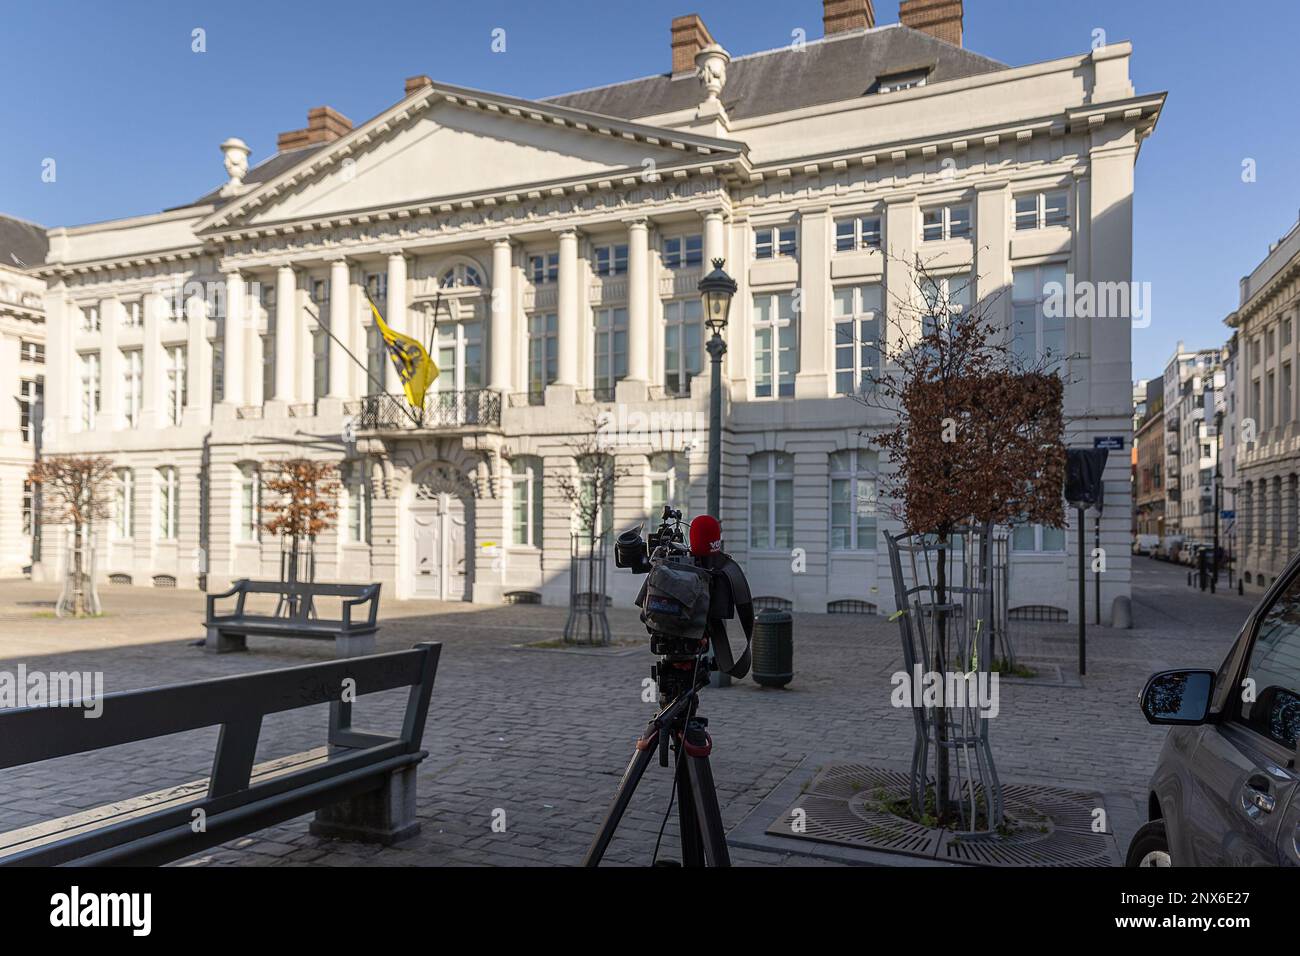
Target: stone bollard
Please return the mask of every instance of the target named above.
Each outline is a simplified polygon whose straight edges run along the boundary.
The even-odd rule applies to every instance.
[[[1122,595],[1115,598],[1112,606],[1111,627],[1117,629],[1131,629],[1133,625],[1132,620],[1132,609],[1130,597]]]

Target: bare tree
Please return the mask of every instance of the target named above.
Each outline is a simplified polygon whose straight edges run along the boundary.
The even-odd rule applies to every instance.
[[[27,478],[39,489],[45,521],[54,524],[71,524],[73,534],[73,546],[68,567],[71,609],[74,617],[85,617],[88,611],[87,594],[93,583],[89,581],[85,562],[87,549],[91,544],[94,524],[110,515],[109,489],[113,478],[113,462],[103,457],[62,455],[45,457],[33,464]]]

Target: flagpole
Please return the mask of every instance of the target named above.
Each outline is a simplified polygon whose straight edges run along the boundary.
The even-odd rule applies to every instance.
[[[334,343],[364,371],[369,380],[380,388],[382,394],[398,403],[417,428],[422,427],[423,424],[406,405],[395,396],[387,392],[384,383],[378,380],[370,371],[367,365],[361,362],[352,351],[348,349],[320,319],[318,314],[313,314],[310,308],[304,309],[319,327],[330,339]],[[369,302],[368,292],[366,296]]]

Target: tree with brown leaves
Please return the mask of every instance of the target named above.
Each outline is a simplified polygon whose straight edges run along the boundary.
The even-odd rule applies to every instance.
[[[93,582],[89,581],[85,563],[87,549],[92,546],[92,533],[96,522],[110,515],[110,489],[113,479],[113,462],[105,457],[59,455],[45,457],[35,462],[29,471],[28,478],[39,491],[44,519],[49,524],[71,524],[73,545],[68,568],[69,580],[64,592],[70,594],[70,608],[75,618],[85,617],[88,612],[88,595],[93,595]]]
[[[306,544],[310,550],[317,536],[333,527],[338,515],[337,503],[340,487],[337,469],[332,463],[301,458],[267,461],[263,487],[275,497],[263,506],[262,530],[282,537],[288,544],[288,567],[282,567],[282,579],[292,583],[298,580],[298,564],[302,545]]]

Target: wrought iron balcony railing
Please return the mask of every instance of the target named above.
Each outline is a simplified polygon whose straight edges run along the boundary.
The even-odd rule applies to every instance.
[[[421,409],[411,409],[406,399],[386,394],[369,396],[347,406],[346,411],[355,418],[357,431],[387,431],[417,429],[431,429],[499,426],[501,419],[501,393],[486,389],[460,391],[428,392]]]

